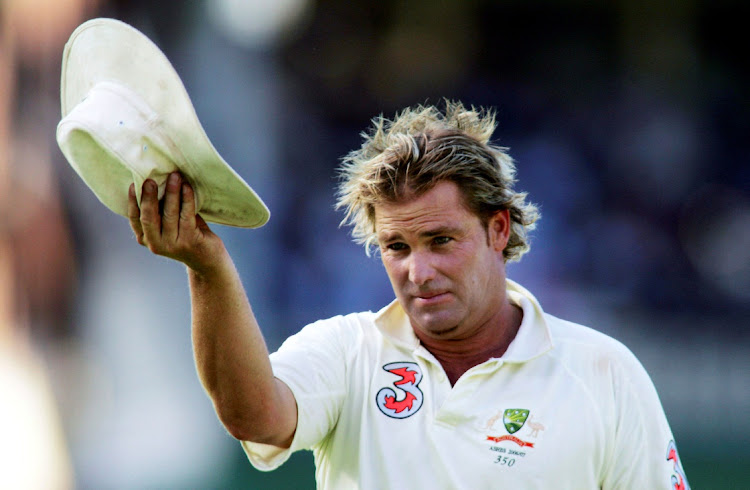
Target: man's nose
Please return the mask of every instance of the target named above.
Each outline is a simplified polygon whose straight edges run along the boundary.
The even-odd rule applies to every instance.
[[[432,259],[429,253],[419,252],[412,252],[409,258],[409,280],[414,284],[421,287],[436,277],[436,271]]]

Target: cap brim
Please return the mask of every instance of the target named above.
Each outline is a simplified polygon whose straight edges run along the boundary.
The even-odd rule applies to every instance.
[[[162,130],[168,133],[186,160],[186,164],[177,166],[201,196],[200,214],[206,221],[232,226],[253,228],[263,226],[270,217],[269,210],[258,195],[222,157],[213,146],[202,127],[180,78],[166,57],[157,46],[138,30],[118,20],[100,18],[85,22],[74,31],[66,45],[63,56],[61,82],[61,106],[63,119],[100,82],[114,82],[124,85],[137,94],[161,117]],[[123,182],[121,192],[127,194],[131,181]],[[125,216],[126,210],[112,209]]]

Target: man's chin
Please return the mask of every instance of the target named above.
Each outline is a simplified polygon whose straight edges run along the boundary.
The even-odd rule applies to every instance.
[[[422,333],[434,338],[444,338],[451,335],[458,327],[456,321],[447,315],[433,314],[416,314],[418,315],[411,316],[413,325],[421,331]]]

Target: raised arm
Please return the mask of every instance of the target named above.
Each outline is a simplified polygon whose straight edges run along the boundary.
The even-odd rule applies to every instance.
[[[129,194],[129,219],[138,243],[149,248],[152,252],[184,263],[188,269],[192,310],[192,334],[195,360],[199,378],[213,402],[218,416],[229,432],[238,439],[289,447],[296,429],[297,413],[296,402],[290,389],[273,375],[265,343],[232,260],[220,238],[212,232],[200,216],[196,215],[193,190],[176,172],[168,179],[161,213],[157,196],[157,186],[151,179],[144,182],[140,209],[132,185]]]

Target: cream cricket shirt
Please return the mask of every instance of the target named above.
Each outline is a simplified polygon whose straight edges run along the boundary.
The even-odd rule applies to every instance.
[[[317,482],[320,489],[574,489],[688,489],[670,429],[654,387],[642,365],[625,346],[604,334],[545,314],[534,297],[520,286],[508,280],[508,295],[525,312],[518,334],[502,357],[490,360],[467,371],[452,388],[439,362],[419,343],[402,308],[395,302],[377,313],[361,313],[315,322],[290,338],[271,356],[275,374],[292,389],[298,404],[298,425],[291,449],[285,450],[262,444],[242,442],[252,464],[263,471],[277,468],[296,450],[313,449]]]

